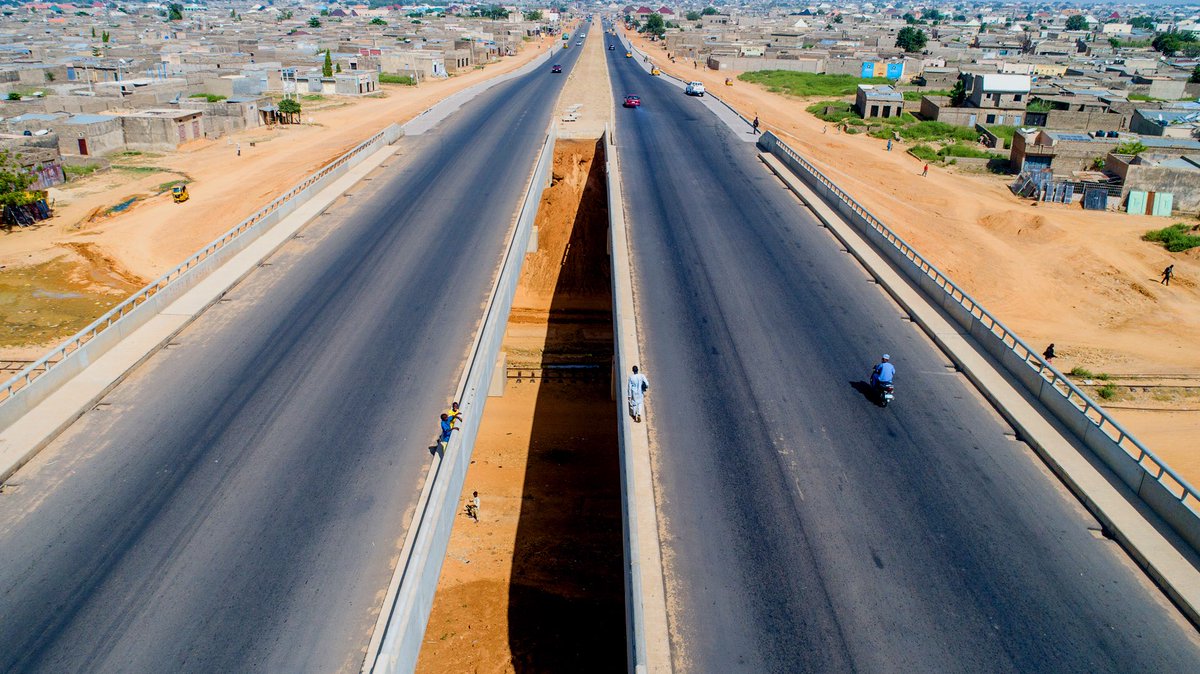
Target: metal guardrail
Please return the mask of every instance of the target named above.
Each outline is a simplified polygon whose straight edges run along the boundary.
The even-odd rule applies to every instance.
[[[945,301],[958,307],[1025,367],[1027,372],[1009,369],[1044,403],[1133,488],[1182,535],[1197,548],[1196,526],[1200,519],[1200,493],[1103,409],[983,306],[813,165],[772,133],[766,132],[759,142],[760,147],[789,159],[789,163],[802,169],[846,206],[867,226],[914,266],[924,289],[930,283],[941,292]],[[1097,431],[1134,461],[1144,477],[1151,478],[1196,520],[1181,528],[1174,512],[1163,512],[1156,504],[1156,497],[1143,492],[1144,483],[1110,460],[1089,436]],[[1057,408],[1055,402],[1065,402],[1089,423],[1085,426],[1079,425]],[[1033,380],[1028,379],[1025,374],[1033,375]]]
[[[364,662],[363,670],[381,674],[413,671],[417,663],[452,529],[459,510],[459,501],[500,346],[502,342],[533,225],[553,161],[556,129],[552,123],[533,170],[533,174],[489,301],[482,327],[476,336],[469,361],[456,393],[464,415],[459,433],[452,437],[441,456],[435,456],[396,570],[397,579],[395,597],[386,597],[378,650],[373,661]]]
[[[331,173],[340,169],[359,155],[370,150],[383,141],[392,142],[401,135],[399,128],[394,125],[369,138],[290,189],[259,210],[200,249],[187,259],[108,311],[102,316],[0,385],[0,407],[14,399],[34,381],[54,368],[102,333],[117,325],[138,306],[163,290],[243,234],[253,226]]]

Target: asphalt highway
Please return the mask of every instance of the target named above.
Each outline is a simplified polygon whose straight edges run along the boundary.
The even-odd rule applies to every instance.
[[[638,68],[621,47],[607,53],[617,106],[627,93],[642,96],[641,109],[617,109],[617,128],[645,370],[652,385],[648,407],[671,613],[672,654],[679,672],[915,671],[920,672],[1194,672],[1200,670],[1200,645],[1195,632],[1025,446],[1005,434],[1010,430],[842,248],[756,158],[757,150],[709,112],[699,102]],[[888,351],[898,368],[895,404],[881,409],[863,394],[870,369]]]
[[[567,72],[551,75],[549,64],[483,93],[432,131],[400,140],[400,154],[323,215],[132,375],[11,479],[0,500],[0,672],[357,672],[420,491],[439,414],[453,394],[504,250],[504,243],[557,96],[579,50],[571,48],[555,58]]]

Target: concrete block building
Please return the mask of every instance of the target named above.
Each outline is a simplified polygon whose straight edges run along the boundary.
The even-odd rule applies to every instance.
[[[864,119],[878,117],[888,118],[900,116],[903,111],[904,100],[902,94],[891,86],[883,85],[873,85],[859,84],[856,93],[855,109]]]
[[[125,146],[131,150],[154,151],[175,151],[181,144],[204,137],[203,126],[203,112],[199,110],[175,109],[153,109],[133,112],[121,113],[119,119],[124,131]]]

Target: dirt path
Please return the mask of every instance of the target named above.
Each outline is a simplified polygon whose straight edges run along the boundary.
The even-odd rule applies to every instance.
[[[516,69],[556,45],[550,37],[528,43],[516,56],[465,74],[412,87],[383,85],[383,95],[354,100],[332,97],[322,100],[304,100],[303,124],[250,129],[227,138],[195,141],[170,154],[128,153],[110,158],[117,167],[50,190],[57,214],[38,226],[0,233],[0,274],[11,274],[15,268],[46,264],[57,259],[61,264],[40,267],[34,278],[47,281],[51,272],[65,274],[64,282],[75,276],[94,277],[107,271],[103,261],[109,261],[129,279],[153,279],[311,173],[391,123],[407,121],[446,96],[482,81]],[[0,358],[36,358],[50,346],[73,333],[68,326],[85,325],[131,292],[124,280],[96,296],[98,303],[64,305],[51,295],[19,298],[21,311],[68,313],[71,319],[57,322],[62,331],[35,330],[25,337],[15,333],[0,341]],[[186,178],[192,199],[182,204],[174,204],[164,183]],[[17,310],[12,296],[0,294],[0,314]],[[82,242],[97,253],[89,259],[78,256],[70,246]],[[119,212],[108,212],[113,206],[124,206]]]
[[[1115,374],[1127,372],[1200,376],[1200,351],[1195,342],[1200,330],[1200,248],[1177,255],[1139,239],[1144,232],[1191,218],[1160,218],[1111,212],[1085,212],[1077,206],[1038,204],[1012,196],[1007,187],[1009,178],[930,166],[928,177],[921,177],[923,162],[907,154],[903,142],[889,153],[884,141],[861,135],[844,135],[804,110],[811,101],[769,92],[761,87],[736,80],[737,73],[694,68],[691,60],[670,63],[662,46],[626,34],[669,74],[700,81],[747,116],[759,115],[764,128],[776,132],[920,251],[1037,349],[1055,342],[1059,367],[1065,372],[1077,366]],[[1200,434],[1200,412],[1130,414],[1115,408],[1115,416],[1164,459],[1181,469],[1193,484],[1200,484],[1200,462],[1194,457],[1195,437]],[[1176,279],[1169,288],[1159,285],[1159,272],[1169,264],[1176,264]],[[724,86],[725,77],[734,77],[734,86]]]

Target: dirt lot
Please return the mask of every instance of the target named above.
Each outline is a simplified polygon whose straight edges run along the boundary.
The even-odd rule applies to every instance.
[[[482,69],[413,87],[384,84],[382,95],[353,100],[341,97],[303,98],[302,124],[250,129],[227,138],[193,141],[175,153],[127,153],[109,158],[115,167],[50,190],[56,216],[34,227],[0,233],[0,275],[24,274],[28,295],[0,294],[0,313],[29,312],[58,316],[36,322],[42,326],[23,336],[19,323],[4,327],[8,332],[0,337],[0,358],[32,359],[95,318],[130,293],[129,281],[136,287],[156,277],[308,175],[389,124],[405,121],[452,93],[517,68],[556,44],[549,38],[527,43],[519,54]],[[67,302],[45,289],[79,278],[92,278],[93,303]],[[172,204],[167,183],[187,179],[191,200],[182,204]],[[100,254],[86,259],[70,248],[73,243],[86,243]],[[122,282],[108,285],[107,272],[118,272]],[[16,269],[33,266],[41,270],[32,276]]]
[[[595,140],[560,140],[556,146],[551,186],[544,193],[538,212],[539,250],[527,256],[504,343],[511,377],[504,396],[488,399],[462,497],[464,505],[475,490],[481,494],[480,522],[476,523],[462,514],[454,527],[417,670],[423,672],[495,672],[622,671],[625,661],[621,512],[615,410],[610,397],[612,344],[611,305],[606,247],[607,217],[601,147]],[[559,101],[578,100],[589,79],[608,76],[603,69],[590,69],[592,75],[569,82]],[[552,365],[572,365],[575,369],[552,369]],[[600,40],[589,35],[587,49]],[[593,117],[609,111],[590,109]]]
[[[804,110],[811,101],[769,92],[758,86],[736,81],[736,74],[694,68],[691,60],[670,63],[661,45],[633,38],[664,70],[681,78],[696,79],[748,116],[759,115],[764,129],[774,131],[809,159],[1039,350],[1053,341],[1059,356],[1055,364],[1065,372],[1076,366],[1113,375],[1176,375],[1184,387],[1177,396],[1156,396],[1138,388],[1116,386],[1113,411],[1118,419],[1194,484],[1200,484],[1200,457],[1193,439],[1200,434],[1200,351],[1195,342],[1200,330],[1200,249],[1174,254],[1139,238],[1146,231],[1193,218],[1160,218],[1112,212],[1086,212],[1076,206],[1036,203],[1014,197],[1006,187],[1011,178],[930,166],[928,177],[921,177],[923,162],[906,153],[902,142],[890,153],[884,141],[860,135],[844,135]],[[1158,283],[1161,270],[1174,263],[1177,277],[1168,288]],[[724,86],[725,77],[735,77],[735,86]],[[1141,407],[1134,412],[1116,405]]]

